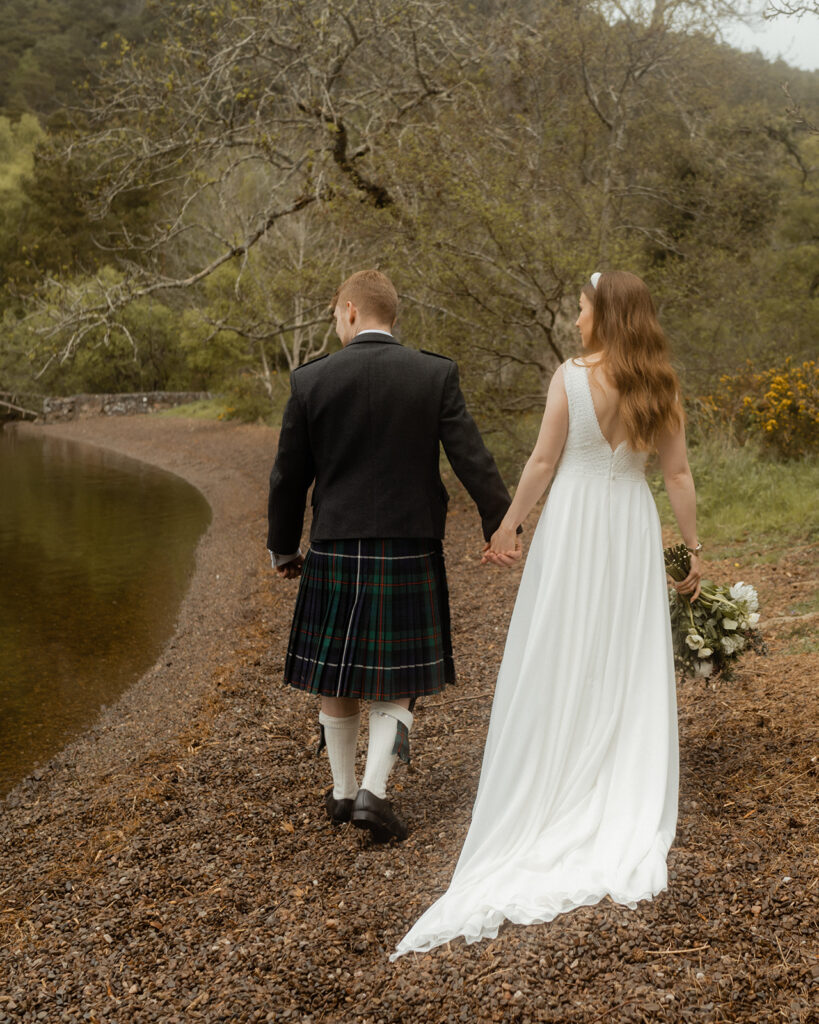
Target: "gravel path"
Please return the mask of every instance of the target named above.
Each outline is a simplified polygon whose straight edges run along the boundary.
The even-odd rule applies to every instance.
[[[668,892],[632,911],[606,903],[530,928],[504,927],[496,940],[467,947],[460,943],[390,965],[386,956],[413,920],[445,889],[468,825],[494,682],[519,573],[479,568],[478,518],[455,486],[446,543],[459,686],[418,706],[411,767],[393,773],[393,797],[413,829],[406,843],[378,848],[353,828],[332,829],[324,817],[322,795],[330,775],[325,758],[315,758],[316,707],[279,683],[296,583],[273,578],[264,554],[266,484],[276,433],[261,427],[146,417],[94,420],[37,429],[105,446],[177,472],[202,490],[213,508],[212,526],[198,549],[196,573],[171,644],[154,667],[85,735],[11,792],[0,813],[0,1022],[183,1022],[193,1021],[402,1022],[778,1021],[817,1022],[819,855],[816,843],[817,681],[816,629],[789,624],[788,607],[817,588],[816,549],[795,550],[775,566],[713,564],[712,576],[758,582],[765,615],[780,620],[770,630],[771,657],[748,656],[732,683],[680,687],[681,811]]]

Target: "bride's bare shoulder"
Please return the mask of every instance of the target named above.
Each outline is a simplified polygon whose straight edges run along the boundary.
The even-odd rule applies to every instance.
[[[577,356],[573,357],[568,361],[576,365],[586,368],[592,368],[598,365],[601,361],[601,356],[597,354],[591,354],[593,355]]]

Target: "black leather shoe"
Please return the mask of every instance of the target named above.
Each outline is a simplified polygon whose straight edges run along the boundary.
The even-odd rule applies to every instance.
[[[333,825],[339,825],[344,823],[350,821],[352,808],[354,803],[353,799],[344,799],[338,800],[334,798],[332,786],[327,792],[325,796],[325,805],[328,817]]]
[[[360,789],[354,801],[350,820],[355,827],[370,830],[373,841],[377,843],[383,843],[393,838],[400,841],[406,839],[408,834],[407,826],[394,812],[388,800],[379,798],[369,791],[364,789]]]

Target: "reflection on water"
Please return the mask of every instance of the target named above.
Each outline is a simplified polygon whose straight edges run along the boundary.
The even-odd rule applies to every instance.
[[[14,431],[0,430],[0,794],[4,793],[37,763],[46,760],[93,721],[101,705],[110,703],[151,665],[173,632],[176,614],[193,570],[196,543],[210,521],[210,509],[201,493],[178,477],[98,449],[50,438],[18,437]]]

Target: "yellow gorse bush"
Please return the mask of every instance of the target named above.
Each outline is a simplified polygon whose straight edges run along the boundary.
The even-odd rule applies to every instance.
[[[702,399],[700,405],[705,417],[731,425],[739,440],[756,439],[784,459],[794,459],[819,451],[819,367],[814,360],[794,364],[789,356],[782,365],[759,371],[749,362],[744,370],[732,375],[723,375],[715,393]]]

